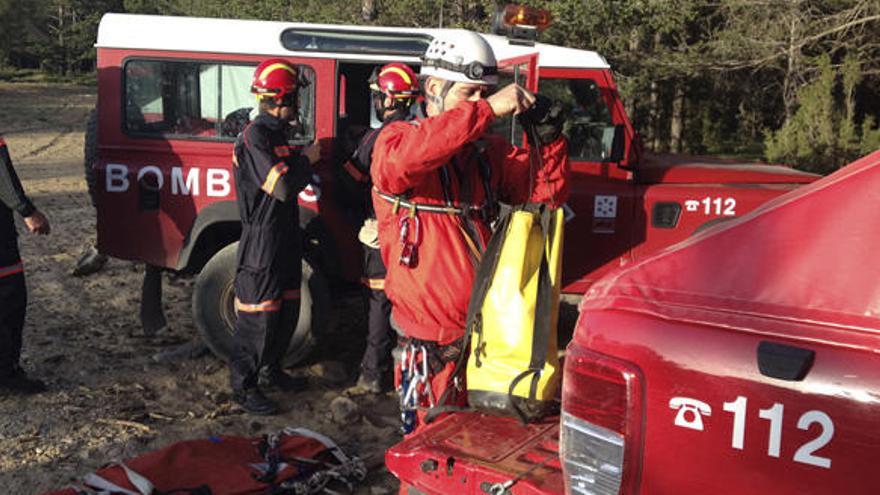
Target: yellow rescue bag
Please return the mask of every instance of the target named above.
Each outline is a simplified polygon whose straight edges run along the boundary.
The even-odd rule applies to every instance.
[[[553,406],[560,380],[557,346],[557,330],[564,220],[563,209],[552,210],[544,204],[529,204],[517,208],[501,219],[478,268],[468,314],[468,328],[471,350],[467,365],[468,401],[473,408],[489,412],[515,413],[525,422],[540,418]]]

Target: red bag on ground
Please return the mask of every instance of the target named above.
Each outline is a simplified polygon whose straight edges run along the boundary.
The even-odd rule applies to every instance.
[[[85,477],[81,485],[44,495],[169,495],[173,494],[208,495],[239,495],[252,494],[303,495],[321,492],[330,481],[342,482],[350,488],[353,482],[363,480],[366,474],[363,463],[357,457],[348,457],[329,437],[303,428],[288,428],[278,433],[257,438],[223,437],[178,442],[162,449],[116,464],[110,464]]]

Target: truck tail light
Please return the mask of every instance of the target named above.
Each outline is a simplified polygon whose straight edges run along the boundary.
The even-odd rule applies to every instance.
[[[565,476],[566,492],[571,494],[612,495],[636,493],[640,477],[641,435],[643,418],[641,373],[634,365],[585,349],[572,341],[566,354],[562,396],[560,451]]]

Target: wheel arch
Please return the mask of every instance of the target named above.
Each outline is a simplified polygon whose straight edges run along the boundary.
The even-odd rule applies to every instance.
[[[185,239],[179,255],[176,270],[191,273],[198,273],[214,255],[226,246],[239,240],[241,233],[241,222],[237,202],[227,200],[213,203],[202,209],[198,214]],[[300,206],[300,223],[306,238],[304,256],[309,259],[313,266],[332,278],[339,276],[334,268],[337,264],[339,253],[334,245],[332,236],[327,229],[322,217],[311,210]]]
[[[224,247],[239,239],[241,232],[241,224],[238,207],[235,201],[219,201],[207,206],[199,212],[185,239],[179,255],[177,266],[177,271],[196,272],[201,270],[211,257]]]

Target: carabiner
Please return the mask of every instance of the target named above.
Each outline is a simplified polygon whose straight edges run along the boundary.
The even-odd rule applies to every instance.
[[[417,351],[414,345],[410,345],[409,348],[410,349],[409,356],[408,368],[411,378],[415,377],[417,372],[416,366],[416,357]]]
[[[400,367],[402,375],[408,368],[407,365],[408,350],[409,346],[407,345],[408,346],[403,346],[400,359]]]
[[[411,209],[409,215],[400,217],[399,223],[400,229],[399,233],[401,246],[401,253],[399,259],[399,263],[404,266],[413,267],[417,264],[417,249],[420,243],[421,237],[420,221],[419,217],[415,215],[415,209]]]
[[[419,350],[421,354],[422,359],[421,366],[421,372],[422,370],[421,379],[426,380],[428,376],[429,372],[428,365],[428,354],[426,346],[421,346]]]

